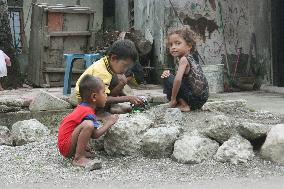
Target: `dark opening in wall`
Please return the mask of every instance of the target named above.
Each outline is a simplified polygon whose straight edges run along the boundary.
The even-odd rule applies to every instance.
[[[284,34],[283,36],[284,30],[284,1],[282,0],[272,0],[271,3],[271,10],[272,38],[272,45],[273,65],[273,84],[280,87],[284,87],[284,52],[283,54],[284,48]]]
[[[104,0],[103,3],[104,3],[103,6],[103,30],[106,31],[114,31],[115,29],[115,0]]]

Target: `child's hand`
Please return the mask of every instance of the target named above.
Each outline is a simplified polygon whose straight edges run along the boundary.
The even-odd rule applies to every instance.
[[[161,77],[162,79],[167,78],[170,76],[170,71],[169,70],[165,70],[162,74]]]
[[[172,108],[175,108],[177,104],[177,101],[176,100],[172,100],[169,102],[169,106]]]
[[[114,125],[118,120],[119,117],[116,113],[115,115],[111,115],[106,118],[105,121],[105,125]]]
[[[128,99],[129,97],[129,102],[132,104],[137,105],[141,105],[143,102],[141,98],[134,96],[129,96]]]

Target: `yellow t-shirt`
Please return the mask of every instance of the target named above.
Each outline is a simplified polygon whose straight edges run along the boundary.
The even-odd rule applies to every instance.
[[[76,97],[80,103],[81,99],[79,91],[79,84],[81,80],[84,76],[88,74],[93,76],[98,77],[102,80],[105,85],[105,90],[106,94],[110,94],[109,86],[112,79],[113,73],[113,72],[110,67],[107,57],[104,57],[94,63],[88,68],[85,71],[80,77],[76,83],[76,87],[75,89],[76,93]]]

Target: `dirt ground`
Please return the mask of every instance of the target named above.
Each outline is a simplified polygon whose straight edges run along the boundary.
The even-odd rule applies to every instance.
[[[116,158],[107,156],[104,152],[99,152],[97,156],[103,160],[103,169],[92,172],[86,172],[79,168],[73,167],[68,160],[64,160],[59,154],[56,147],[56,136],[50,136],[41,141],[18,147],[12,147],[0,146],[0,188],[78,188],[83,186],[85,188],[174,188],[227,188],[273,188],[284,188],[284,167],[271,162],[262,160],[258,156],[247,164],[236,165],[232,165],[228,163],[220,163],[213,160],[209,160],[200,164],[192,165],[187,165],[176,163],[169,158],[163,159],[150,159],[142,157],[128,157]],[[244,111],[239,111],[231,112],[228,116],[238,119],[251,119],[257,122],[273,124],[283,123],[284,121],[281,117],[284,113],[284,95],[261,92],[249,92],[247,93],[236,93],[212,95],[211,99],[247,99],[249,108]],[[187,131],[191,131],[196,128],[202,128],[204,120],[209,117],[216,114],[213,112],[193,112],[187,114],[186,118],[188,123]],[[264,110],[268,110],[276,114],[280,115],[280,117],[268,112]],[[154,92],[159,95],[159,89]]]

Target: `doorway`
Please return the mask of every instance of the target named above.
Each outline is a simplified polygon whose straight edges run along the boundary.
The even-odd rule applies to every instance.
[[[271,3],[271,8],[272,14],[271,12],[272,36],[272,45],[273,65],[273,85],[281,87],[284,87],[284,1],[282,0],[272,0]]]

